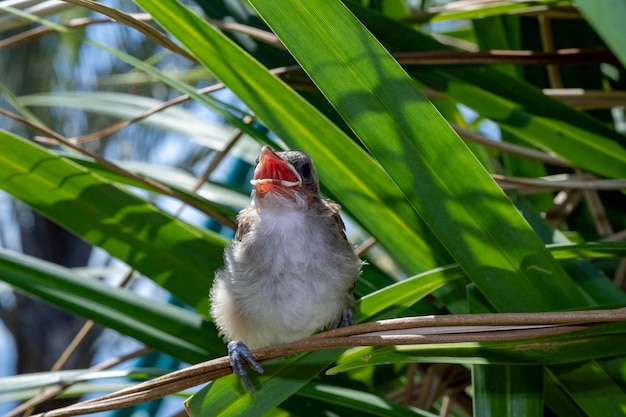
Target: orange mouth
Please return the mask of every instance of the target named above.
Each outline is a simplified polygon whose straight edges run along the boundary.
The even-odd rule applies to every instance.
[[[277,193],[292,198],[295,190],[301,186],[302,182],[301,177],[292,165],[284,160],[279,156],[268,146],[264,146],[258,163],[254,172],[254,177],[251,183],[255,188],[258,197],[261,198],[268,193]]]

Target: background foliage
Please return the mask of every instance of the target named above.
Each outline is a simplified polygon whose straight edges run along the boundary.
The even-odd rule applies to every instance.
[[[626,5],[607,1],[463,1],[444,4],[412,1],[215,1],[137,0],[134,4],[73,0],[64,2],[0,2],[0,90],[0,186],[2,190],[0,280],[5,281],[1,315],[18,348],[18,363],[38,366],[17,366],[16,376],[0,379],[0,400],[8,403],[32,398],[41,387],[70,381],[73,385],[63,398],[38,409],[56,408],[84,393],[110,391],[133,382],[127,378],[115,386],[92,382],[122,377],[145,380],[183,365],[222,356],[225,349],[208,316],[208,291],[235,223],[235,213],[248,203],[250,170],[262,144],[306,150],[316,162],[324,194],[342,204],[349,235],[368,263],[357,285],[359,321],[429,314],[515,313],[617,308],[625,305],[626,146],[624,113],[626,48],[617,16]],[[320,351],[271,362],[267,373],[255,379],[258,394],[249,397],[232,374],[202,388],[186,404],[191,415],[503,415],[611,416],[624,414],[626,394],[623,323],[615,323],[569,337],[543,338],[534,343],[432,345]],[[54,362],[79,328],[79,317],[89,319],[67,369],[87,368],[94,360],[90,347],[103,329],[117,341],[115,347],[100,337],[98,356],[121,355],[144,345],[155,351],[113,372],[60,371],[66,361]],[[142,406],[150,415],[173,413],[155,402]],[[559,244],[559,252],[549,252],[548,244]]]

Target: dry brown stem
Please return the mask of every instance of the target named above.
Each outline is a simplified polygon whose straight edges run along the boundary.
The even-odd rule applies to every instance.
[[[479,342],[528,339],[544,336],[567,333],[603,323],[626,321],[626,308],[621,309],[566,312],[455,315],[410,317],[365,323],[322,333],[288,344],[269,347],[253,351],[255,359],[261,362],[298,353],[326,349],[359,346],[386,346],[443,343]],[[122,408],[169,395],[231,373],[228,357],[222,357],[182,369],[104,396],[45,413],[45,417],[64,417]]]

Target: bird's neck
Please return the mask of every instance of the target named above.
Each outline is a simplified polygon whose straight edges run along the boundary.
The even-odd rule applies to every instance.
[[[310,204],[304,195],[297,193],[288,196],[277,193],[269,193],[260,198],[255,194],[253,196],[253,203],[257,210],[268,212],[294,211],[292,210],[300,211],[307,210]]]

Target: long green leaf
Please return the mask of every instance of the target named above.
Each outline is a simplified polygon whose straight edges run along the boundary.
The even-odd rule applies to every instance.
[[[213,325],[202,316],[178,307],[143,298],[125,290],[111,287],[97,280],[86,279],[68,269],[24,255],[0,249],[0,280],[12,285],[16,290],[36,297],[75,314],[82,316],[134,338],[149,346],[188,362],[198,362],[218,353],[222,353],[224,348]]]
[[[224,239],[214,233],[194,227],[166,214],[139,197],[105,180],[86,169],[8,132],[0,131],[0,139],[3,151],[0,155],[0,188],[29,205],[41,213],[94,245],[99,246],[149,277],[202,314],[208,314],[208,295],[213,273],[222,264],[222,254],[225,243]]]
[[[411,273],[418,273],[449,262],[448,256],[412,208],[406,204],[406,199],[382,168],[338,128],[292,90],[220,33],[176,1],[137,0],[138,4],[146,10],[187,48],[224,83],[237,94],[264,124],[291,147],[307,151],[316,163],[323,183],[351,214],[360,223]]]
[[[49,386],[71,382],[81,382],[96,379],[122,378],[145,379],[149,377],[159,376],[163,374],[163,370],[151,368],[132,368],[128,369],[112,369],[97,371],[86,369],[78,369],[42,372],[33,372],[25,374],[4,377],[0,378],[0,402],[28,399],[23,396],[11,398],[12,395],[23,395],[24,391],[40,390]]]
[[[472,365],[472,382],[474,415],[478,416],[519,417],[542,417],[544,408],[543,399],[543,366],[480,365]]]
[[[602,249],[608,256],[612,253],[617,256],[625,256],[619,248],[624,242],[588,242],[581,244],[572,244],[563,233],[556,229],[529,206],[523,199],[515,198],[516,205],[536,232],[552,251],[554,257],[561,260],[563,266],[577,284],[585,293],[592,305],[617,304],[626,302],[626,293],[616,287],[616,284],[591,262],[584,258],[594,258],[595,248]],[[559,242],[557,245],[551,242]]]
[[[302,388],[298,393],[298,397],[311,398],[352,410],[370,415],[385,417],[407,417],[411,416],[430,417],[435,417],[435,415],[413,407],[400,404],[369,393],[352,389],[342,387],[313,383],[309,383]]]
[[[437,268],[411,278],[386,287],[364,297],[358,302],[355,313],[357,322],[369,321],[386,318],[391,318],[412,305],[416,302],[416,296],[415,292],[416,286],[419,282],[420,287],[419,292],[420,296],[441,287],[443,283],[449,283],[466,276],[462,269],[455,265],[446,267]]]
[[[195,192],[190,191],[196,186],[197,178],[184,171],[169,167],[146,163],[118,161],[117,165],[129,171],[157,181],[169,187],[187,198],[194,201],[197,207],[206,207],[207,212],[217,212],[229,218],[234,218],[237,211],[250,204],[250,194],[243,194],[229,189],[223,186],[211,183],[205,183]],[[110,181],[126,186],[131,186],[141,188],[151,192],[159,192],[146,185],[112,170],[92,160],[70,155],[61,155],[69,160]]]
[[[484,116],[500,123],[501,128],[509,129],[518,137],[536,146],[550,150],[579,167],[610,177],[621,178],[626,176],[626,141],[624,137],[591,117],[547,96],[533,86],[487,66],[448,66],[432,68],[422,67],[411,68],[410,73],[425,84],[468,106]],[[429,36],[397,23],[371,10],[365,9],[352,1],[346,4],[378,39],[392,52],[438,51],[451,49]]]
[[[587,417],[583,410],[574,403],[568,395],[558,384],[558,382],[554,376],[550,376],[548,371],[544,375],[544,385],[546,401],[546,405],[558,416],[563,417]]]
[[[570,243],[548,244],[547,247],[556,259],[588,258],[624,257],[626,257],[626,242],[585,242],[583,243]]]
[[[94,113],[107,115],[121,119],[127,119],[139,116],[164,104],[163,101],[141,96],[111,92],[75,92],[47,94],[37,94],[19,97],[19,101],[24,105],[75,108]],[[177,132],[209,148],[222,150],[233,135],[233,128],[221,123],[201,118],[189,110],[175,107],[170,107],[138,122],[146,125],[166,130]],[[243,135],[232,150],[232,154],[253,164],[260,151],[260,145],[253,141],[249,135]]]
[[[623,28],[624,23],[623,18],[626,14],[626,3],[622,1],[600,0],[574,0],[575,4],[595,30],[618,58],[624,67],[626,67],[626,39]]]
[[[623,416],[626,411],[626,395],[623,389],[615,383],[597,361],[587,361],[587,362],[559,365],[550,367],[549,377],[558,380],[557,385],[574,399],[579,407],[586,412],[588,416],[599,417],[614,417]],[[619,337],[615,337],[614,343],[625,343]]]
[[[463,143],[394,59],[343,5],[335,0],[293,1],[286,3],[251,0],[251,3],[292,53],[311,78],[402,190],[410,202],[463,269],[499,311],[541,311],[585,305],[585,300],[525,221]]]

